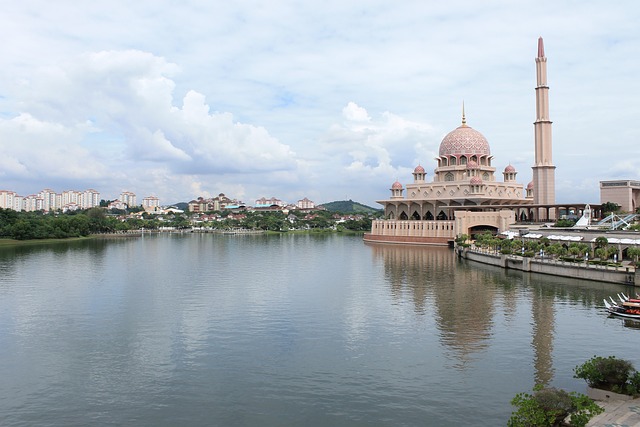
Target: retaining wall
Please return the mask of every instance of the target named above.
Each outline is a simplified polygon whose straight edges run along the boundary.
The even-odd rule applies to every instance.
[[[640,275],[638,270],[626,268],[617,268],[573,263],[551,260],[487,253],[458,247],[456,249],[459,256],[465,259],[504,268],[550,275],[613,283],[640,286]]]

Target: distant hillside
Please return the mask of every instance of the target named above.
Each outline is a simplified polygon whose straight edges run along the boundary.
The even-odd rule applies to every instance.
[[[336,201],[322,204],[321,206],[325,208],[326,210],[334,212],[338,212],[347,214],[356,213],[376,213],[381,211],[381,209],[376,209],[354,201],[349,200],[347,201]]]
[[[174,206],[179,209],[185,211],[185,212],[188,211],[188,203],[186,202],[179,202],[171,205],[169,206]]]

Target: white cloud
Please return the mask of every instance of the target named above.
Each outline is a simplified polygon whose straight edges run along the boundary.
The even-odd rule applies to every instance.
[[[559,186],[557,199],[573,201],[582,183],[626,173],[638,179],[638,167],[615,166],[617,152],[629,159],[639,154],[632,144],[640,135],[633,129],[638,58],[640,10],[632,0],[623,0],[603,6],[601,1],[561,2],[548,0],[527,4],[498,0],[479,3],[467,0],[439,3],[404,1],[392,3],[375,0],[364,4],[334,0],[308,4],[284,0],[265,5],[240,2],[210,2],[125,1],[71,3],[36,0],[6,4],[0,17],[0,35],[7,43],[0,58],[0,164],[4,187],[29,192],[59,185],[83,187],[91,182],[109,198],[122,188],[183,199],[199,196],[192,191],[226,192],[241,191],[250,199],[267,193],[283,198],[317,194],[326,201],[346,195],[367,202],[386,196],[389,179],[410,180],[410,170],[419,162],[430,172],[440,139],[459,124],[459,105],[465,99],[469,123],[488,138],[497,165],[515,164],[522,182],[529,182],[533,136],[536,38],[544,35],[549,71],[551,118],[554,122],[554,155]],[[597,187],[584,193],[589,202],[597,198]],[[34,121],[21,131],[17,123],[27,117]],[[35,133],[36,122],[47,128],[47,133]],[[577,165],[575,153],[586,153]]]

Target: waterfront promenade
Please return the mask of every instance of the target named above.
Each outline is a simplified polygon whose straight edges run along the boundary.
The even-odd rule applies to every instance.
[[[587,426],[588,427],[640,427],[640,399],[633,399],[624,401],[620,400],[606,401],[607,402],[598,401],[597,403],[605,409],[605,412],[591,419]]]

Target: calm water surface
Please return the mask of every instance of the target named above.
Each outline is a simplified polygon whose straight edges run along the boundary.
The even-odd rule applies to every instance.
[[[365,245],[359,237],[330,235],[240,236],[190,235],[156,235],[120,240],[98,240],[28,247],[0,248],[0,426],[83,426],[87,425],[190,426],[504,426],[513,409],[509,402],[516,393],[530,390],[537,381],[584,393],[585,382],[572,378],[574,367],[596,354],[626,358],[640,368],[638,350],[640,328],[606,316],[600,307],[602,297],[635,290],[612,285],[518,273],[458,260],[450,249]]]

